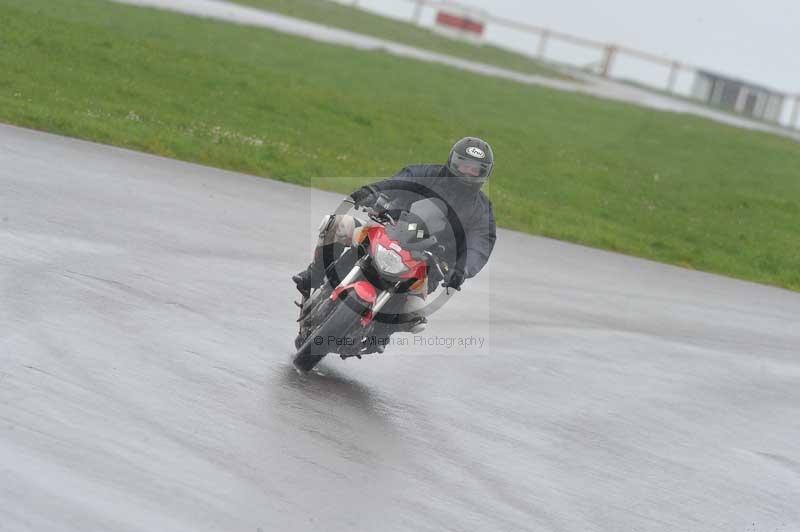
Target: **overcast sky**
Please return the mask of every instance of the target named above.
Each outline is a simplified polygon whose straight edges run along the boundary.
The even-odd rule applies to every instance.
[[[499,16],[515,19],[606,42],[612,42],[654,53],[762,84],[790,93],[800,93],[800,0],[672,0],[666,1],[626,0],[460,0],[461,3],[474,5]],[[405,0],[359,0],[362,5],[398,15],[409,15],[412,6]],[[530,37],[492,29],[487,37],[512,46],[527,46]],[[617,76],[637,72],[647,79],[650,74],[645,66],[620,64]],[[556,47],[552,49],[554,56],[573,53]],[[530,42],[530,52],[535,51],[535,42]],[[430,21],[432,11],[425,16]]]

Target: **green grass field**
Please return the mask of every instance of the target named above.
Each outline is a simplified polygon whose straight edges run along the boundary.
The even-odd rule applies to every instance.
[[[301,184],[317,176],[388,176],[408,163],[443,161],[452,142],[465,134],[480,135],[492,142],[499,162],[490,191],[501,226],[800,290],[800,145],[775,136],[739,130],[700,119],[490,79],[434,65],[305,41],[265,31],[114,4],[101,0],[0,0],[0,121],[103,142]],[[367,178],[313,181],[340,191]]]
[[[336,3],[330,0],[232,0],[237,3],[264,9],[320,23],[331,26],[377,37],[479,62],[491,64],[525,73],[558,78],[568,77],[536,60],[492,45],[484,44],[480,46],[447,38],[421,27]],[[409,2],[402,2],[402,7],[406,8],[410,19],[413,9],[413,4]],[[531,36],[532,46],[536,44],[535,36]]]

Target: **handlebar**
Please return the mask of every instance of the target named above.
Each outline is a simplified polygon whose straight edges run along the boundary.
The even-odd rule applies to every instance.
[[[395,224],[396,220],[386,211],[377,211],[373,209],[368,209],[367,214],[370,219],[374,221],[382,224],[389,223]]]

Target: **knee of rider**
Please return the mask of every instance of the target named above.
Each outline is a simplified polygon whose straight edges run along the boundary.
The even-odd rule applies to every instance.
[[[424,310],[426,306],[426,302],[424,296],[415,294],[409,294],[406,298],[404,302],[403,309],[404,313],[420,315],[424,315]]]
[[[356,219],[352,216],[348,215],[336,215],[335,230],[335,241],[346,246],[351,245],[357,225]]]
[[[329,215],[324,217],[320,225],[317,245],[322,246],[336,243],[346,245],[350,244],[355,225],[355,221],[352,216],[346,215]]]
[[[426,279],[422,279],[413,284],[409,289],[408,293],[413,299],[420,300],[424,303],[424,301],[429,291],[429,285],[427,277]]]

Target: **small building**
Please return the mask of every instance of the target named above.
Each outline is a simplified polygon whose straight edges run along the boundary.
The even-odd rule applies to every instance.
[[[776,91],[744,81],[723,76],[708,71],[698,70],[696,74],[692,91],[692,97],[698,100],[754,118],[778,123],[783,109],[785,95]]]

